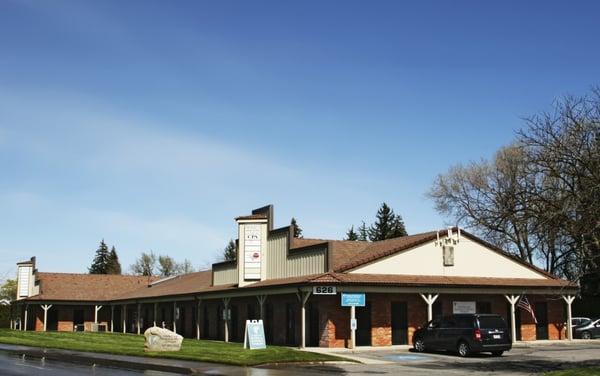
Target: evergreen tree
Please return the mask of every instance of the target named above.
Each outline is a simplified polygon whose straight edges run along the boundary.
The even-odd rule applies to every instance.
[[[236,242],[232,239],[231,239],[223,251],[223,257],[225,261],[232,261],[237,259],[236,244]]]
[[[351,228],[347,231],[345,240],[354,241],[358,240],[358,234],[355,232],[354,227],[355,226],[351,226]]]
[[[368,234],[371,241],[378,241],[407,235],[403,221],[401,216],[397,216],[391,208],[384,202],[378,210],[375,223],[369,228]]]
[[[121,266],[115,247],[113,246],[110,252],[108,261],[107,270],[107,274],[111,274],[120,275],[122,272]]]
[[[151,276],[155,274],[156,264],[156,258],[155,254],[151,251],[150,253],[144,253],[143,251],[140,257],[134,264],[130,266],[130,268],[133,274],[138,275],[147,276]]]
[[[90,274],[107,274],[107,268],[109,260],[110,252],[109,254],[108,248],[103,239],[97,250],[93,261],[91,265],[88,270]]]
[[[358,232],[358,237],[357,239],[361,241],[367,241],[368,239],[368,229],[364,221],[363,220],[360,227],[359,225]]]
[[[293,236],[296,238],[302,238],[302,230],[300,226],[297,223],[296,219],[293,217],[292,217],[290,225],[293,227]]]
[[[406,236],[408,235],[406,230],[402,216],[397,214],[394,219],[392,223],[392,227],[388,238],[392,238]]]

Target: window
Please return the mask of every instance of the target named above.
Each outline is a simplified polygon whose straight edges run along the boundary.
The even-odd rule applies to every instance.
[[[458,325],[456,325],[456,321],[451,317],[446,317],[441,321],[440,328],[454,328]]]
[[[444,266],[453,266],[454,264],[454,247],[452,246],[444,246],[443,249]]]
[[[500,329],[505,328],[507,327],[505,321],[499,316],[482,316],[484,317],[479,317],[479,325],[481,329]]]
[[[455,325],[460,328],[473,328],[474,326],[474,321],[472,317],[462,317],[458,316],[456,320],[457,324]]]

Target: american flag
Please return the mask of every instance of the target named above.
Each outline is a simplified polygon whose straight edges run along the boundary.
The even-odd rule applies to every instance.
[[[536,319],[534,311],[526,296],[523,296],[519,301],[516,306],[527,311],[530,313],[535,323],[537,324],[537,319]]]

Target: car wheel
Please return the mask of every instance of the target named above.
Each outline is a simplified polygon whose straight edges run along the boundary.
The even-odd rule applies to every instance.
[[[470,351],[469,346],[466,342],[462,341],[460,343],[459,341],[457,348],[457,352],[460,357],[466,357],[469,355]]]
[[[491,354],[494,356],[498,357],[502,356],[502,355],[504,351],[493,351]]]
[[[420,352],[426,351],[425,350],[425,344],[422,338],[417,338],[414,343],[414,347],[415,351]]]
[[[586,331],[582,333],[582,339],[591,339],[591,333],[588,331]]]

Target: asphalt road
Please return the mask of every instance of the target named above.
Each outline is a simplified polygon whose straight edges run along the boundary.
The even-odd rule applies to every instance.
[[[513,376],[534,375],[544,372],[581,366],[600,366],[600,340],[567,344],[550,344],[516,348],[499,358],[484,354],[474,356],[467,358],[460,358],[453,354],[439,353],[416,354],[405,350],[396,350],[358,351],[355,355],[373,364],[355,364],[341,363],[322,365],[291,365],[275,367],[259,367],[251,368],[211,365],[195,369],[200,374],[242,376],[271,376],[312,375],[317,376],[336,375],[393,375],[428,376],[440,374],[449,375],[509,375]],[[130,370],[70,363],[53,360],[43,360],[38,357],[23,357],[0,351],[0,376],[34,376],[108,375],[122,376],[145,375],[166,376],[175,374],[166,372]]]
[[[366,351],[357,353],[358,356],[371,360],[374,364],[343,364],[287,367],[286,370],[295,373],[303,371],[311,375],[391,375],[428,376],[440,374],[449,375],[509,375],[514,376],[533,375],[549,371],[584,366],[600,366],[600,341],[594,341],[566,344],[555,344],[537,345],[525,348],[517,347],[499,358],[484,354],[475,355],[467,358],[461,358],[453,354],[439,353],[429,353],[419,354],[405,351]]]
[[[89,366],[51,360],[44,360],[37,358],[13,355],[0,351],[0,375],[5,376],[35,376],[39,375],[50,376],[96,375],[99,376],[109,375],[114,376],[131,376],[136,375],[171,376],[176,374],[152,371],[143,371],[127,370],[95,366]]]

